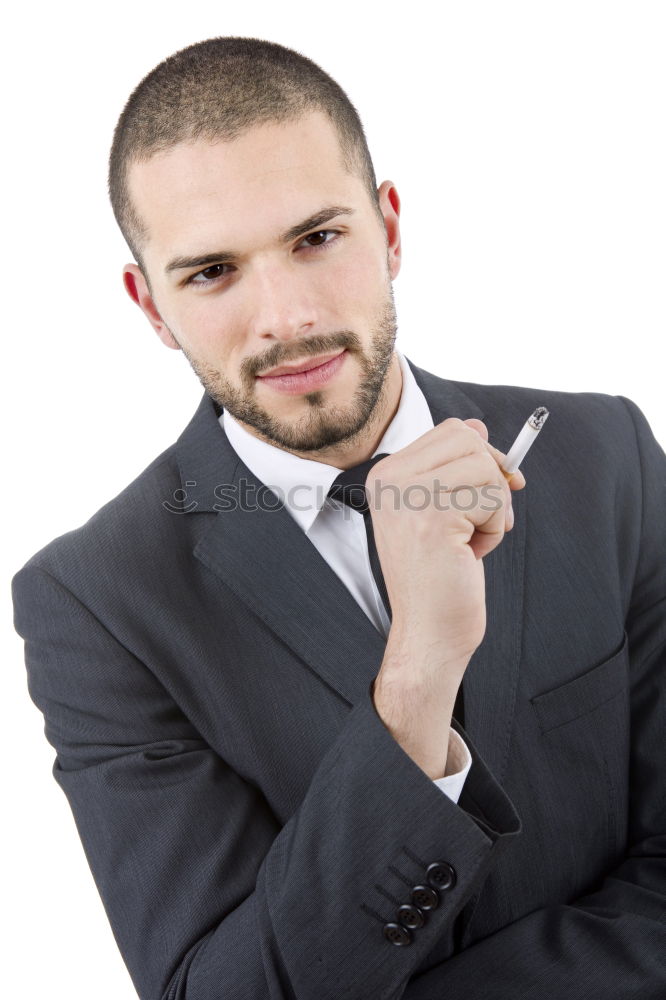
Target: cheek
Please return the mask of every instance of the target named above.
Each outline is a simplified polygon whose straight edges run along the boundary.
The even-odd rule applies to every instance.
[[[198,296],[194,294],[186,300],[178,303],[176,324],[181,333],[182,341],[190,349],[192,354],[204,360],[213,361],[228,357],[238,342],[242,340],[242,324],[238,307],[228,298],[222,309],[219,297],[212,294]]]
[[[338,313],[345,313],[349,316],[350,308],[353,315],[365,316],[373,310],[378,296],[383,295],[387,280],[386,261],[361,250],[355,253],[342,255],[328,268],[322,268],[318,289],[325,293],[327,300]]]

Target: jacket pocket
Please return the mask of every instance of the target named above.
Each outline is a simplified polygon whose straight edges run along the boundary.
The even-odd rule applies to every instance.
[[[628,686],[628,653],[627,634],[625,630],[621,646],[612,656],[583,674],[549,691],[533,697],[531,701],[536,713],[541,730],[545,733],[582,717],[614,698]]]
[[[601,857],[600,844],[604,839],[608,845],[607,864],[617,860],[625,852],[628,827],[628,803],[630,736],[629,648],[626,631],[620,646],[613,655],[579,676],[531,699],[543,740],[541,754],[553,782],[552,800],[563,804],[561,834],[565,834],[568,822],[571,838],[580,841],[587,839],[591,848],[590,865]],[[569,818],[563,818],[567,809]]]

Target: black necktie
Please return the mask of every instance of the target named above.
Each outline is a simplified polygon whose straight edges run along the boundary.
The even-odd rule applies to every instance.
[[[374,456],[368,460],[340,473],[333,483],[327,495],[329,498],[340,501],[363,515],[368,547],[369,559],[373,575],[390,620],[392,615],[389,599],[375,542],[371,516],[367,498],[365,483],[370,470],[381,459],[388,456],[386,452]],[[457,693],[453,714],[457,721],[463,726],[464,710],[462,682]]]
[[[334,481],[328,493],[329,498],[340,501],[362,514],[367,538],[369,556],[372,572],[389,618],[391,618],[391,609],[387,591],[375,542],[371,516],[367,499],[365,484],[370,470],[380,459],[388,456],[384,453],[376,455],[372,458],[348,470],[343,471]]]

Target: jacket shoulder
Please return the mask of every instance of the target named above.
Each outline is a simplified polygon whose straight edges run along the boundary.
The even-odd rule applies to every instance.
[[[633,460],[637,459],[637,439],[651,434],[646,418],[635,402],[623,396],[591,391],[564,391],[533,387],[457,382],[458,386],[483,410],[490,430],[493,424],[502,427],[512,440],[537,406],[545,406],[549,411],[549,417],[544,429],[545,439],[564,447],[583,449],[586,454]]]
[[[96,572],[107,574],[131,553],[132,560],[144,560],[161,536],[163,539],[175,517],[163,506],[181,485],[174,443],[159,455],[114,497],[109,500],[82,524],[56,537],[34,553],[16,573],[13,581],[23,572],[30,569],[40,569],[63,580],[72,580],[81,572]]]

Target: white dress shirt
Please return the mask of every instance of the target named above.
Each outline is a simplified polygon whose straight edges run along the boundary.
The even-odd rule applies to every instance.
[[[223,411],[219,419],[231,445],[244,463],[260,481],[272,490],[341,580],[380,633],[387,637],[391,625],[371,570],[363,515],[344,504],[327,499],[328,491],[341,470],[320,462],[304,459],[261,440],[248,432],[231,414]],[[398,409],[373,454],[392,453],[405,447],[434,426],[429,407],[403,355],[396,349],[402,374],[402,389]],[[456,803],[472,763],[469,749],[452,727],[449,732],[448,756],[445,776],[435,780],[435,784]]]

